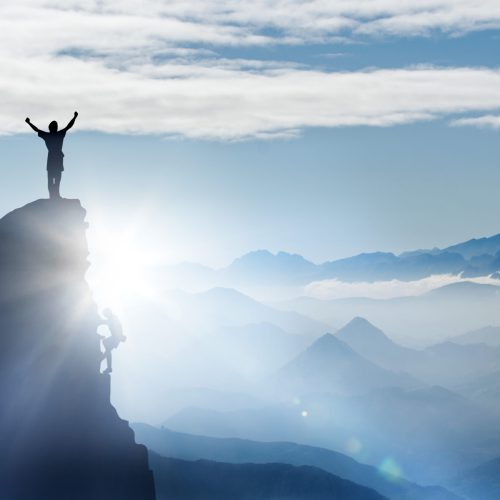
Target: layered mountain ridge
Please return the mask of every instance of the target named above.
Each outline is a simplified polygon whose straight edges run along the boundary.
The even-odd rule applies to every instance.
[[[328,279],[337,279],[347,282],[368,282],[392,280],[411,281],[439,274],[462,275],[467,278],[494,275],[500,271],[500,234],[494,236],[470,240],[441,249],[437,248],[404,252],[400,254],[388,252],[379,252],[363,253],[349,257],[316,264],[299,255],[281,251],[275,254],[263,249],[250,252],[236,259],[229,266],[216,270],[204,266],[200,273],[200,264],[183,263],[162,269],[172,282],[187,283],[192,284],[196,282],[205,286],[263,286],[297,286]]]

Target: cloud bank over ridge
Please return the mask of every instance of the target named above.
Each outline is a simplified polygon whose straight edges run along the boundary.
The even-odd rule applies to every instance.
[[[443,274],[441,275],[433,275],[419,280],[409,281],[395,280],[371,282],[346,282],[336,279],[313,282],[305,287],[305,295],[323,300],[327,300],[360,297],[358,298],[387,299],[401,297],[418,296],[444,286],[462,282],[473,282],[473,283],[499,286],[499,280],[487,276],[463,279],[460,275]]]

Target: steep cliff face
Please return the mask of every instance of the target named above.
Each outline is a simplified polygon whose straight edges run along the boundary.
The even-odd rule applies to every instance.
[[[133,432],[126,421],[120,419],[110,402],[110,377],[100,373],[101,352],[97,328],[100,320],[84,276],[88,266],[87,255],[85,212],[79,200],[39,200],[10,213],[0,220],[0,499],[5,500],[77,499],[94,500],[151,500],[155,499],[153,477],[149,469],[146,448],[135,443]]]

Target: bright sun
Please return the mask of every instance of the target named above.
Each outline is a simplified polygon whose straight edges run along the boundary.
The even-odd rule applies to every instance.
[[[132,232],[117,233],[113,234],[106,231],[92,234],[89,240],[91,266],[87,276],[95,298],[100,307],[109,307],[118,313],[122,312],[128,303],[138,298],[146,298],[151,297],[153,293],[149,278],[149,274],[155,260],[150,249],[146,248],[138,243]]]

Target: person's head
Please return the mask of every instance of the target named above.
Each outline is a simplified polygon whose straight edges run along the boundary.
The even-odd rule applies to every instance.
[[[58,131],[58,125],[57,121],[52,121],[49,125],[49,131],[54,133]]]

